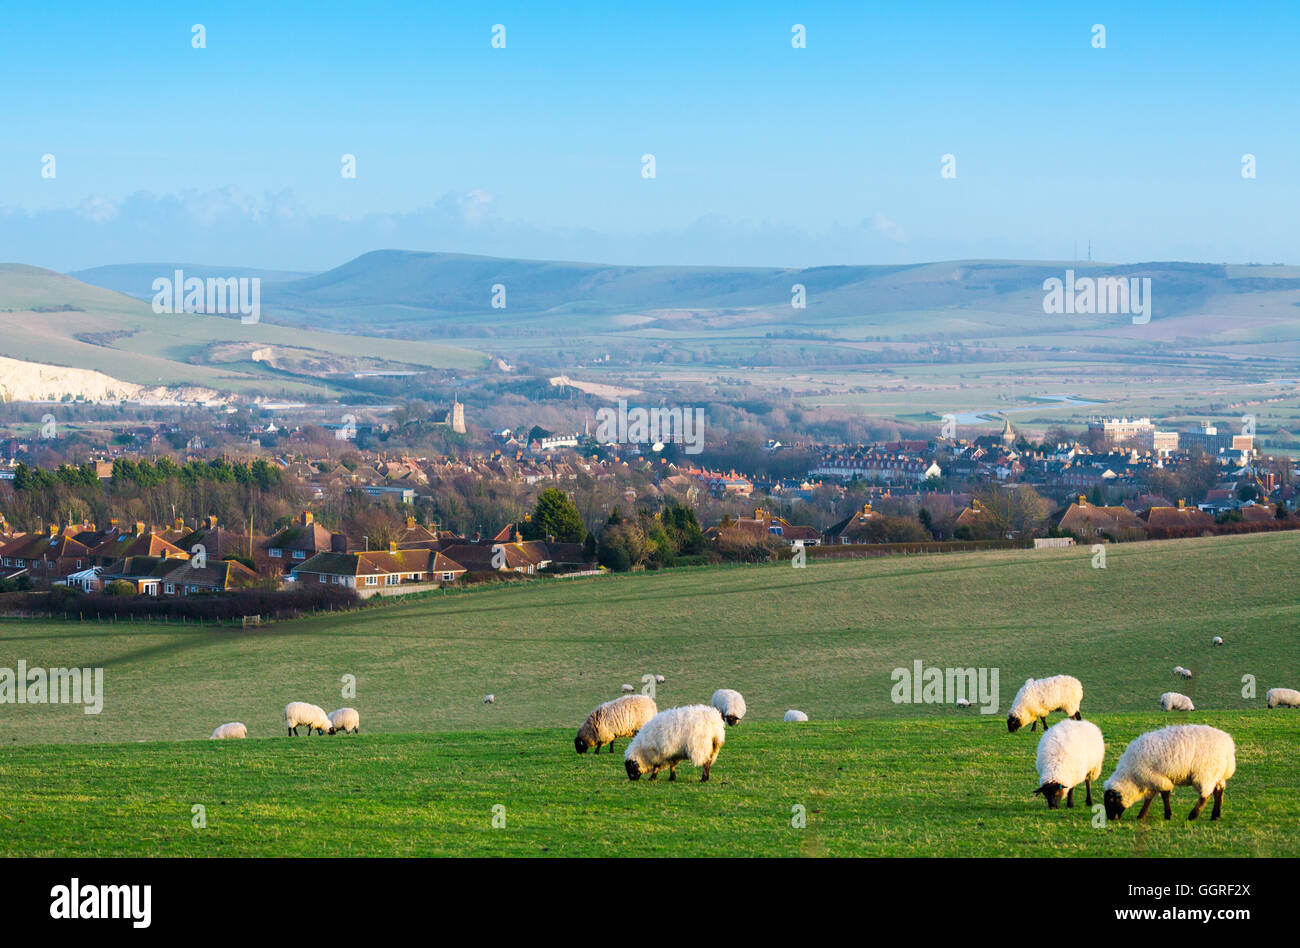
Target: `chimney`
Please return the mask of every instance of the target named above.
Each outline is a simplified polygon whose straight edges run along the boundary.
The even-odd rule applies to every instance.
[[[301,517],[303,526],[313,525],[314,520],[313,514],[309,511],[303,511]]]
[[[389,548],[388,552],[394,554],[398,552],[397,541],[395,540],[389,540]]]
[[[1085,495],[1078,495],[1078,506],[1082,507],[1086,505],[1086,499]]]
[[[58,523],[50,523],[48,526],[48,532],[51,537],[58,535],[60,530]]]
[[[145,533],[145,523],[142,521],[137,521],[135,525],[135,536],[143,536]]]
[[[347,540],[346,535],[339,533],[332,533],[330,540],[330,550],[334,553],[347,553]]]
[[[179,532],[184,530],[184,522],[182,518],[178,518],[175,520],[174,527],[175,531]]]
[[[407,529],[414,529],[416,525],[416,521],[414,516],[407,516]]]
[[[207,518],[208,528],[210,530],[216,530],[218,527],[218,519],[216,515],[211,515]]]
[[[1185,500],[1180,498],[1178,501],[1178,509],[1185,509],[1186,505]]]

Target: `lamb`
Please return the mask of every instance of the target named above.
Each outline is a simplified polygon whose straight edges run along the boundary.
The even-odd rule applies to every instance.
[[[1077,679],[1065,674],[1042,679],[1028,679],[1017,693],[1007,719],[1008,730],[1013,733],[1031,721],[1031,731],[1036,729],[1040,718],[1047,729],[1046,717],[1051,711],[1060,710],[1075,720],[1081,720],[1080,707],[1083,695],[1082,683]]]
[[[334,733],[334,729],[326,713],[318,706],[303,702],[292,702],[285,707],[285,722],[289,735],[297,736],[297,726],[304,725],[308,727],[307,733],[310,737],[313,730],[321,734]]]
[[[359,732],[359,714],[354,708],[342,708],[327,714],[331,725],[331,734],[338,732],[349,732],[355,734]]]
[[[1172,673],[1177,677],[1188,679],[1192,679],[1192,671],[1181,666],[1175,666]]]
[[[1100,777],[1105,751],[1102,732],[1094,723],[1080,720],[1064,719],[1045,731],[1037,747],[1036,766],[1041,784],[1033,793],[1044,796],[1050,810],[1059,808],[1060,799],[1064,796],[1067,808],[1073,808],[1073,790],[1080,781],[1085,783],[1086,805],[1092,807],[1091,781]]]
[[[645,695],[626,695],[601,704],[592,711],[577,733],[574,743],[577,753],[584,753],[593,745],[598,755],[603,745],[609,744],[609,753],[615,753],[614,740],[621,737],[632,738],[659,711],[653,699]]]
[[[655,780],[659,770],[666,765],[670,770],[670,781],[675,780],[675,769],[680,762],[687,759],[702,769],[701,782],[708,782],[711,768],[725,740],[725,728],[721,713],[714,706],[692,705],[664,710],[649,720],[625,750],[625,769],[630,780],[635,780],[648,771],[650,781]]]
[[[784,722],[807,722],[809,719],[807,713],[794,709],[785,711]]]
[[[495,694],[488,694],[483,698],[483,703],[487,704],[491,704],[495,703]]]
[[[1272,688],[1266,694],[1267,708],[1283,707],[1300,708],[1300,691],[1286,688]]]
[[[1230,734],[1206,725],[1171,725],[1156,731],[1146,732],[1131,742],[1117,763],[1115,771],[1105,785],[1104,804],[1108,820],[1119,820],[1125,809],[1141,798],[1145,800],[1137,818],[1144,819],[1156,792],[1161,793],[1166,821],[1171,818],[1170,793],[1175,786],[1189,785],[1197,788],[1198,800],[1188,816],[1188,820],[1195,820],[1210,796],[1215,797],[1211,820],[1219,820],[1225,783],[1236,772],[1235,745]]]
[[[1172,692],[1166,692],[1161,695],[1159,701],[1161,708],[1166,711],[1194,711],[1195,709],[1193,702],[1189,697],[1180,693]]]
[[[746,704],[744,698],[739,692],[729,689],[718,689],[712,694],[711,705],[719,711],[726,722],[729,726],[736,726],[746,713]]]
[[[210,738],[211,740],[220,739],[242,739],[247,738],[247,731],[246,726],[242,723],[236,722],[232,722],[218,726],[213,732]]]
[[[1215,635],[1212,639],[1212,646],[1222,646],[1224,643],[1223,637]]]

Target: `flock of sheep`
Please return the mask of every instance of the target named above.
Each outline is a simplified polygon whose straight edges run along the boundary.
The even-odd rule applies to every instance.
[[[349,707],[341,708],[328,714],[320,707],[309,703],[294,701],[285,706],[284,721],[289,736],[297,736],[299,726],[306,726],[309,737],[313,732],[320,734],[358,733],[360,720],[357,710]],[[231,722],[217,726],[209,739],[242,739],[247,737],[247,727],[241,722]]]

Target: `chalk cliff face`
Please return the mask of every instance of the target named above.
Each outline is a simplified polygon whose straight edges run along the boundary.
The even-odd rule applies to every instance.
[[[0,402],[59,400],[68,397],[96,401],[114,401],[121,400],[163,403],[203,402],[225,402],[224,398],[213,390],[195,387],[181,387],[145,386],[117,379],[98,371],[22,361],[0,356]]]

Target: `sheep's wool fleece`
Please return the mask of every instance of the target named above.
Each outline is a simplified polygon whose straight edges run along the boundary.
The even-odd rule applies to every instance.
[[[359,728],[359,714],[354,708],[342,708],[329,713],[328,718],[332,727],[338,730],[346,730],[350,731]]]
[[[285,707],[285,722],[287,727],[291,728],[301,725],[305,725],[323,730],[328,731],[331,725],[328,717],[322,708],[313,704],[302,702],[292,702]]]
[[[235,722],[231,722],[219,726],[213,732],[210,739],[242,739],[247,737],[247,731],[246,727],[243,723]]]
[[[1056,782],[1068,789],[1086,780],[1095,780],[1100,776],[1105,752],[1103,734],[1096,725],[1088,721],[1077,721],[1067,718],[1054,725],[1045,732],[1037,747],[1036,766],[1041,783]]]
[[[717,689],[711,697],[711,705],[720,711],[723,716],[734,715],[738,720],[743,718],[746,712],[746,704],[744,698],[739,692],[729,689]]]
[[[1059,710],[1071,717],[1080,710],[1084,689],[1078,679],[1068,675],[1059,675],[1041,679],[1028,679],[1017,693],[1012,705],[1011,712],[1019,717],[1024,724],[1031,720],[1045,717],[1048,713]]]
[[[1230,734],[1206,725],[1174,725],[1140,735],[1126,748],[1105,788],[1119,792],[1123,806],[1129,806],[1148,791],[1169,791],[1178,786],[1191,785],[1203,797],[1222,787],[1235,772],[1235,746]]]
[[[785,722],[807,722],[809,719],[807,714],[799,710],[792,709],[785,712],[784,719]]]
[[[1278,707],[1300,707],[1300,691],[1286,688],[1273,688],[1266,693],[1266,700],[1269,708]]]
[[[640,731],[626,749],[624,758],[636,761],[643,772],[687,759],[697,766],[701,766],[712,758],[715,741],[719,748],[726,740],[726,727],[718,710],[712,706],[692,705],[664,710],[655,715]]]
[[[1160,700],[1161,707],[1166,711],[1194,711],[1195,709],[1193,702],[1189,697],[1180,693],[1170,692],[1166,692],[1161,695]]]
[[[577,734],[590,745],[611,743],[615,738],[631,737],[658,713],[657,705],[648,695],[625,695],[602,704],[592,711]]]

